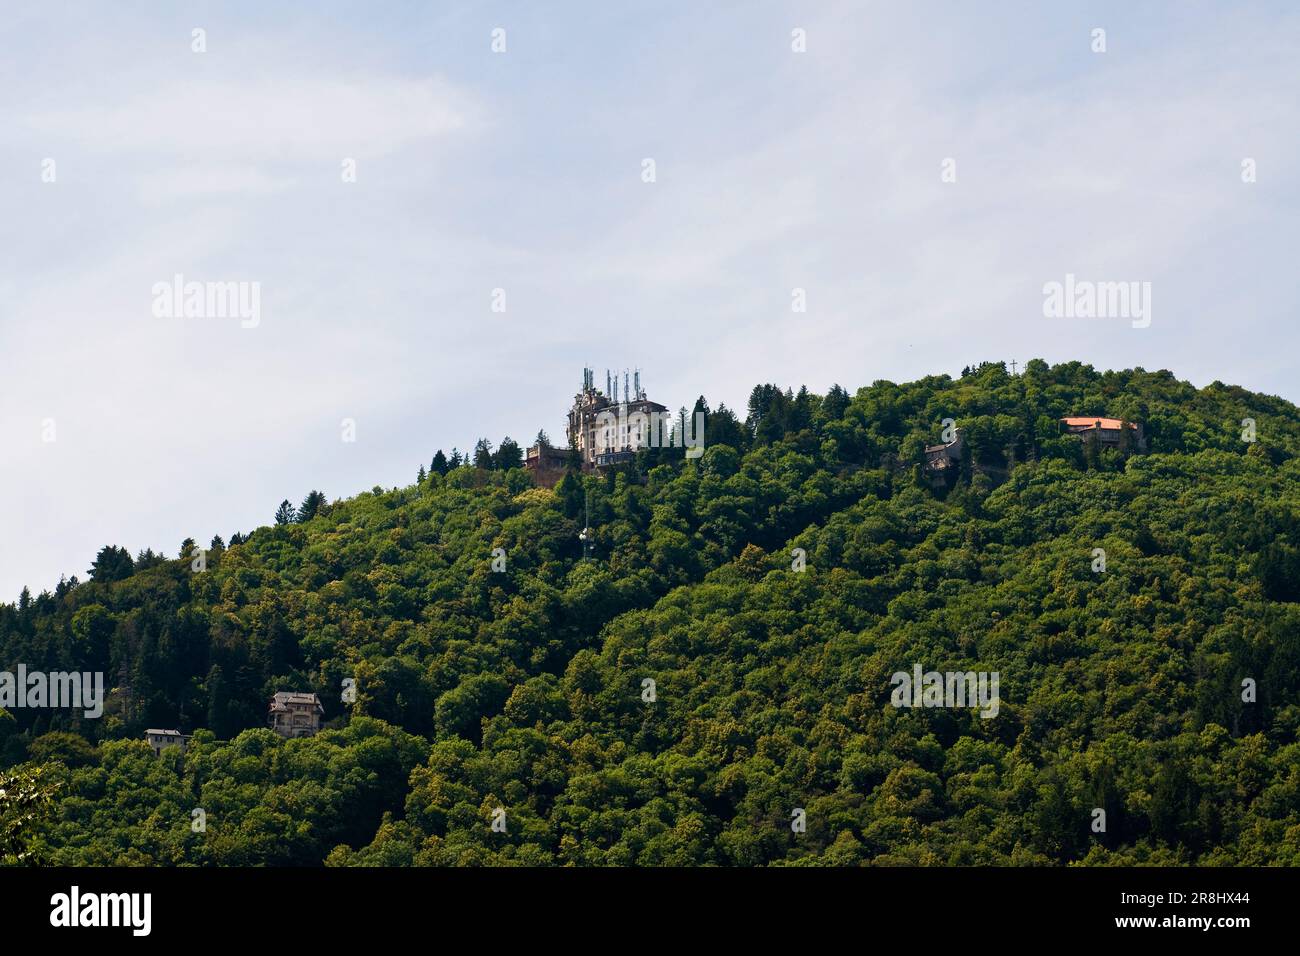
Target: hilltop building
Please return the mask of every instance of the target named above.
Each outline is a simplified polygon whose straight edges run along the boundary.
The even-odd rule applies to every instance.
[[[324,709],[316,693],[300,692],[277,692],[270,703],[268,711],[268,723],[271,729],[283,737],[288,738],[311,736],[319,732]]]
[[[184,752],[188,738],[175,729],[146,729],[145,734],[145,739],[157,756],[164,750],[172,747],[178,747]]]
[[[618,374],[607,371],[606,389],[602,391],[595,386],[594,370],[584,367],[582,388],[575,396],[566,427],[569,448],[576,448],[583,471],[596,470],[632,460],[637,449],[666,443],[661,433],[667,430],[668,411],[666,406],[649,400],[640,382],[639,370],[623,373],[621,388]],[[570,449],[539,444],[526,449],[525,465],[532,471],[561,470],[567,461]]]
[[[1109,417],[1069,416],[1059,420],[1065,433],[1077,436],[1084,441],[1095,435],[1101,447],[1118,449],[1122,445],[1125,428],[1127,428],[1132,448],[1139,451],[1147,450],[1142,424]],[[955,481],[964,452],[964,436],[961,428],[955,428],[953,441],[924,447],[924,472],[931,485],[936,488]],[[983,461],[972,463],[973,469],[989,475],[996,483],[1006,479],[1015,459],[1009,458],[1005,467],[999,464]]]
[[[540,442],[526,449],[525,458],[525,468],[537,472],[562,471],[566,466],[568,458],[568,450]]]
[[[951,476],[955,476],[959,467],[964,447],[964,440],[961,428],[955,428],[953,441],[936,445],[925,445],[924,450],[924,468],[933,484],[944,482]]]
[[[1096,435],[1102,447],[1119,448],[1125,424],[1121,419],[1101,417],[1081,416],[1073,416],[1060,419],[1066,433],[1080,436],[1083,440],[1092,434]],[[1141,423],[1127,422],[1134,446],[1140,450],[1145,450],[1145,439]]]

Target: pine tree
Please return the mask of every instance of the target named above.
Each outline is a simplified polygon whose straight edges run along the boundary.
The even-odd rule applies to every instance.
[[[296,522],[304,523],[317,515],[326,501],[325,496],[317,490],[311,490],[304,499],[296,515]]]
[[[421,463],[417,475],[417,484],[423,485],[426,480],[426,473],[423,465]]]
[[[1100,446],[1099,433],[1095,427],[1087,432],[1084,443],[1085,463],[1087,470],[1094,471],[1100,467]]]
[[[523,454],[518,444],[507,436],[502,441],[493,458],[493,465],[500,470],[506,470],[523,467]]]
[[[223,672],[219,665],[213,664],[209,671],[206,682],[208,696],[207,727],[219,738],[228,738],[232,729],[229,725],[228,712],[229,689],[226,684]]]
[[[796,433],[810,427],[812,420],[812,399],[805,384],[800,389],[791,405],[787,425],[788,431]]]
[[[150,547],[138,552],[135,561],[135,571],[141,571],[162,564],[165,560],[164,555],[153,552]]]
[[[108,582],[120,580],[130,576],[134,570],[134,563],[127,549],[114,546],[107,546],[101,549],[88,573],[93,581],[102,582]]]
[[[849,405],[850,398],[846,390],[838,384],[833,384],[822,402],[822,410],[827,420],[834,421],[842,418]]]
[[[275,525],[286,525],[292,523],[296,517],[295,511],[291,503],[286,499],[281,502],[277,509],[274,518]]]
[[[1120,425],[1120,432],[1118,450],[1122,458],[1127,458],[1132,454],[1134,442],[1133,437],[1133,430],[1129,422],[1126,418],[1121,420]]]
[[[442,476],[446,475],[449,469],[448,460],[440,448],[433,458],[430,468],[430,474],[436,474]]]

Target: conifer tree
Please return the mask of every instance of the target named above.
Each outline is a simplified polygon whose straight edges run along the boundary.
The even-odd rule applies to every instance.
[[[494,467],[500,470],[506,470],[523,467],[523,454],[518,444],[507,436],[502,441],[493,458]]]
[[[291,503],[286,499],[281,502],[275,513],[274,520],[276,525],[286,525],[292,523],[296,517],[295,511]]]
[[[311,490],[304,499],[296,515],[296,521],[300,523],[306,522],[317,515],[322,507],[326,502],[325,496],[317,490]]]

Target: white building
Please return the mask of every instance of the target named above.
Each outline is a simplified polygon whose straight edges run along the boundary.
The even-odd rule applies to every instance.
[[[665,406],[649,400],[640,384],[639,370],[630,381],[625,372],[620,397],[619,376],[607,374],[607,391],[596,389],[593,369],[584,369],[583,388],[576,396],[568,417],[567,434],[572,447],[576,447],[581,457],[584,470],[604,467],[631,460],[639,448],[664,446],[668,444],[666,432],[671,428],[671,419]]]
[[[183,752],[188,738],[175,729],[148,729],[144,732],[146,740],[157,755],[165,749],[172,747],[180,747]]]

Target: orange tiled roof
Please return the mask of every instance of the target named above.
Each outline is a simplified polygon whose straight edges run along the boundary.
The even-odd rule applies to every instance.
[[[1068,427],[1092,427],[1099,422],[1102,429],[1113,430],[1119,430],[1123,424],[1120,419],[1100,417],[1067,417],[1060,420]],[[1137,429],[1135,423],[1129,422],[1129,428]]]

